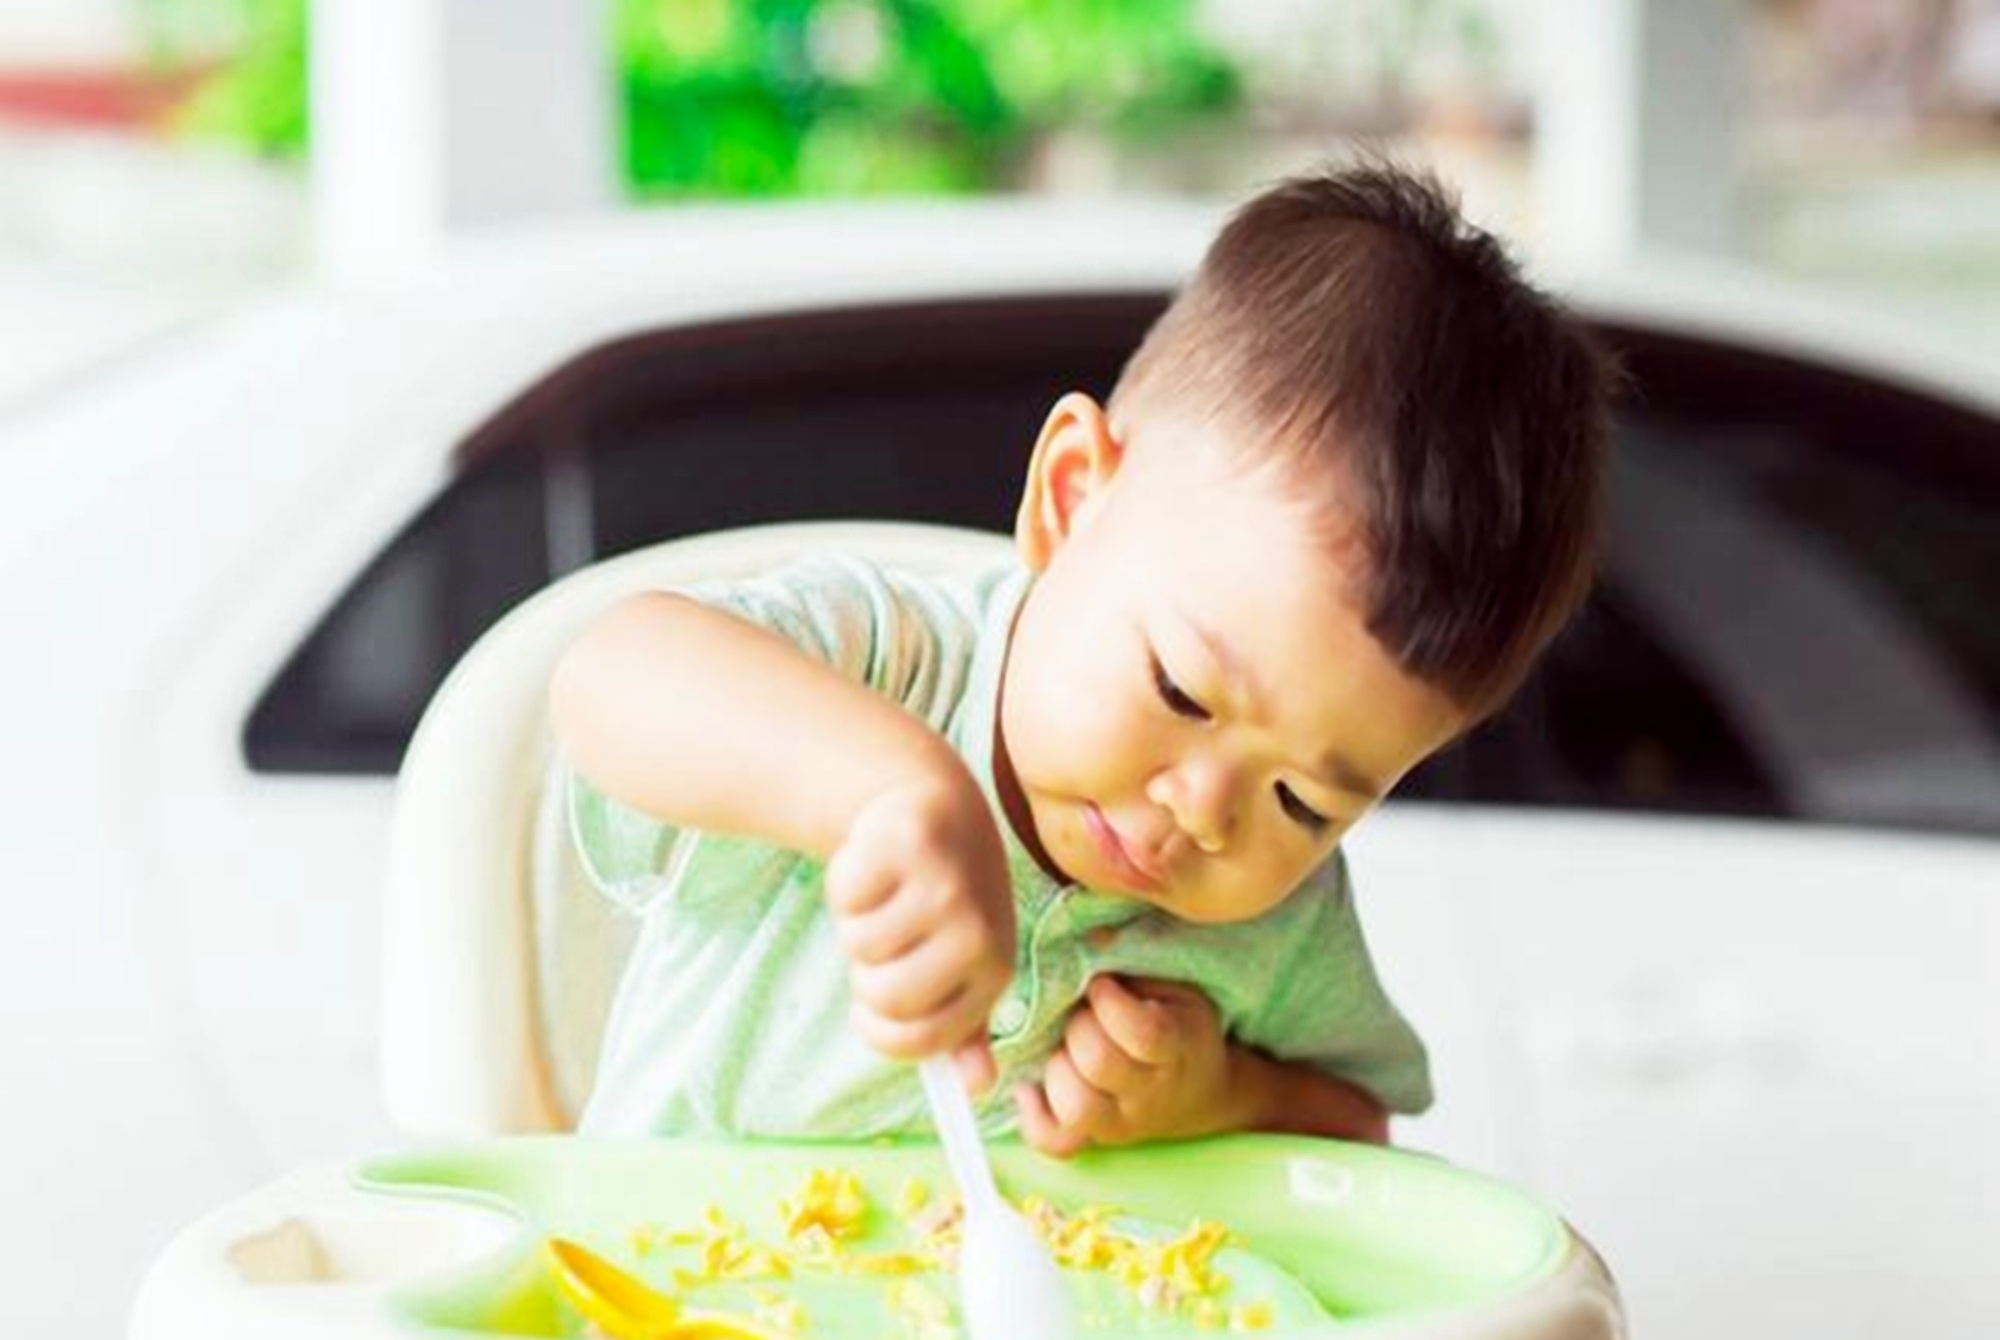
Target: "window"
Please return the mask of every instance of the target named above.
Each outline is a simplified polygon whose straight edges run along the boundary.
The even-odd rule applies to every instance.
[[[428,504],[351,585],[267,688],[247,722],[243,739],[246,761],[255,772],[393,774],[422,710],[449,668],[500,613],[547,583],[551,572],[545,472],[536,458],[497,458],[456,482]]]
[[[1611,329],[1637,388],[1619,424],[1604,582],[1508,712],[1407,779],[1402,797],[1729,815],[2000,833],[2000,478],[2000,432],[1993,420],[1899,388],[1714,343]],[[1066,296],[845,311],[655,332],[589,352],[530,389],[461,446],[458,477],[369,566],[270,686],[245,732],[250,765],[271,772],[391,773],[423,706],[451,664],[503,611],[562,571],[674,535],[767,521],[881,516],[1007,529],[1028,444],[1053,398],[1074,386],[1103,396],[1161,302],[1156,297]]]
[[[2000,424],[1913,393],[1737,349],[1617,331],[1638,390],[1619,427],[1604,581],[1588,612],[1559,643],[1509,714],[1467,743],[1453,775],[1479,800],[1748,815],[1945,830],[2000,832],[2000,623],[1990,613],[2000,590]]]

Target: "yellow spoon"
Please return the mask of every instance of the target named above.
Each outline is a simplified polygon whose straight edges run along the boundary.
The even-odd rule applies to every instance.
[[[773,1333],[728,1315],[684,1310],[676,1299],[659,1291],[574,1241],[552,1237],[544,1245],[559,1292],[611,1340],[783,1340]]]

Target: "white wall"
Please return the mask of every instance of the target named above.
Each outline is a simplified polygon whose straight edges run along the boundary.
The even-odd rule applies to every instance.
[[[40,66],[95,65],[119,61],[138,50],[132,0],[0,0],[0,69]]]

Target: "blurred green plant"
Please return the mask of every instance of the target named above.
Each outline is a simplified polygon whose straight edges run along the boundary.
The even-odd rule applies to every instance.
[[[613,49],[625,112],[625,171],[631,190],[640,196],[746,196],[964,192],[1004,188],[1018,179],[1027,154],[1049,135],[1078,130],[1129,142],[1152,138],[1240,106],[1243,80],[1234,63],[1196,25],[1197,0],[611,0]],[[307,147],[306,0],[145,0],[162,55],[171,60],[188,11],[233,10],[242,44],[185,106],[178,123],[189,133],[277,157],[300,157]]]
[[[307,87],[308,0],[141,0],[139,10],[154,61],[175,65],[215,63],[213,70],[175,111],[170,128],[192,138],[230,144],[269,158],[303,157],[309,134]],[[218,62],[212,53],[220,47],[232,53]]]

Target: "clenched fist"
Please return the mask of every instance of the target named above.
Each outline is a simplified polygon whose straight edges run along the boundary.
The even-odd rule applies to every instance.
[[[889,1056],[911,1060],[958,1048],[962,1067],[974,1088],[982,1088],[991,1081],[992,1064],[984,1030],[993,1004],[1013,974],[1015,943],[1013,898],[1000,835],[993,815],[972,778],[943,776],[901,784],[881,793],[860,810],[826,865],[824,887],[840,943],[849,957],[853,1025],[866,1041]]]
[[[1233,1054],[1214,1006],[1199,990],[1174,982],[1102,975],[1093,979],[1068,1021],[1062,1045],[1048,1062],[1041,1085],[1021,1085],[1016,1094],[1024,1139],[1043,1152],[1066,1157],[1089,1144],[1113,1145],[1212,1133],[1238,1124],[1231,1082]]]

